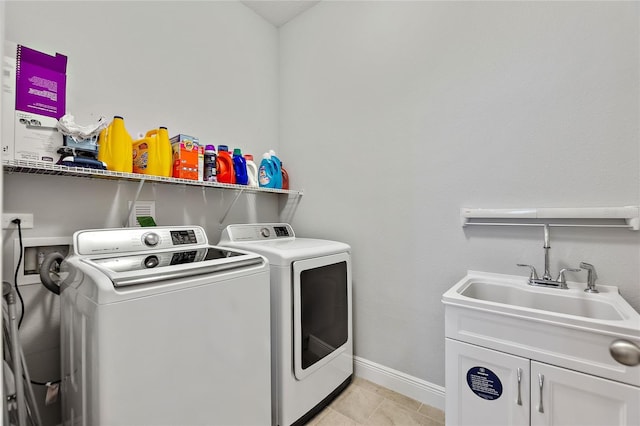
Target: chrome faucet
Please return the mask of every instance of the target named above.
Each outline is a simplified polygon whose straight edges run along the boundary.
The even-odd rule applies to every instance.
[[[545,280],[552,280],[549,268],[549,253],[550,245],[549,228],[549,224],[544,224],[544,254],[545,252],[544,261],[544,273],[542,279]]]
[[[541,279],[538,277],[536,269],[533,265],[523,264],[517,264],[517,266],[530,268],[530,275],[528,281],[528,285],[551,287],[556,287],[562,289],[569,289],[566,283],[565,272],[578,272],[582,269],[572,268],[565,268],[561,270],[556,280],[554,280],[551,275],[549,265],[549,251],[550,247],[549,228],[549,224],[544,224],[544,273]],[[582,267],[583,264],[579,265]]]
[[[600,293],[596,288],[595,283],[598,277],[594,265],[584,262],[580,262],[580,268],[586,269],[588,273],[587,280],[587,288],[583,291],[590,293]]]

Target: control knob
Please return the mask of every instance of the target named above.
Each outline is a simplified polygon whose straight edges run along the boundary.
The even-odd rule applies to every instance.
[[[270,231],[269,229],[265,227],[260,230],[261,235],[266,238],[268,238],[270,235]]]
[[[146,246],[150,247],[154,247],[160,242],[160,238],[158,234],[151,232],[152,233],[148,233],[143,236],[143,241]]]
[[[146,257],[144,261],[144,266],[147,268],[153,268],[157,266],[159,264],[159,260],[157,256],[153,255]]]

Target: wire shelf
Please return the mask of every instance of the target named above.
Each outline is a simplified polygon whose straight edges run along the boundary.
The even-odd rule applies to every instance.
[[[124,180],[135,182],[142,181],[176,185],[185,185],[209,188],[239,190],[245,192],[286,194],[298,196],[303,196],[303,191],[268,188],[213,182],[207,182],[178,178],[171,178],[159,176],[103,170],[79,167],[71,167],[44,162],[37,161],[15,160],[2,160],[2,166],[5,173],[20,173],[44,175],[54,175],[75,177]]]

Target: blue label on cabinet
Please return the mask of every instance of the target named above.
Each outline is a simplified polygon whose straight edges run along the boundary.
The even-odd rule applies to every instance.
[[[503,390],[501,382],[497,375],[487,368],[483,367],[474,367],[468,370],[466,378],[469,388],[478,396],[486,400],[494,400],[499,398],[502,394]]]

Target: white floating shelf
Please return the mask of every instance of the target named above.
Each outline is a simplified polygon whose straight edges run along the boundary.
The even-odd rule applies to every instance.
[[[540,226],[544,223],[527,223],[526,220],[532,220],[542,221],[550,226],[568,226],[627,228],[636,231],[640,229],[640,206],[625,206],[623,207],[598,207],[576,208],[527,208],[505,209],[469,208],[460,208],[462,226],[473,225],[491,225]],[[605,221],[608,223],[585,223],[585,220]],[[554,223],[553,220],[562,220],[558,223]],[[507,221],[498,221],[503,218]],[[571,220],[577,221],[573,224]]]

